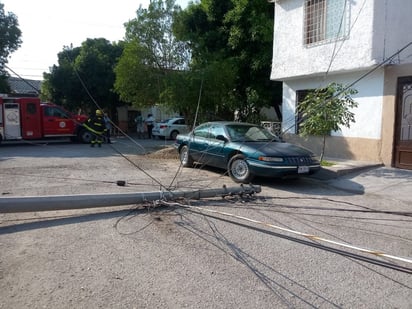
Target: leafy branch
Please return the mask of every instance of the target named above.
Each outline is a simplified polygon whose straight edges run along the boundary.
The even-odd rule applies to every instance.
[[[298,104],[298,112],[300,117],[299,130],[302,136],[307,136],[311,135],[324,137],[323,138],[322,148],[320,158],[322,162],[325,150],[326,136],[330,135],[331,131],[339,131],[343,127],[349,128],[351,123],[355,122],[355,118],[352,110],[358,106],[358,103],[353,100],[352,95],[357,94],[357,90],[345,87],[341,84],[336,83],[332,83],[325,87],[309,92],[303,101]]]

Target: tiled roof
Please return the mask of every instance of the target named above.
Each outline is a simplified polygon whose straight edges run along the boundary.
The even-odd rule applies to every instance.
[[[15,77],[9,77],[8,80],[11,89],[11,93],[28,94],[34,94],[38,95],[40,93],[41,85],[42,81],[36,80],[23,79]]]

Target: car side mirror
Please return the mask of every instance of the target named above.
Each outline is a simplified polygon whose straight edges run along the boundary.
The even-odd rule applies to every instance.
[[[224,136],[222,135],[217,135],[216,138],[218,140],[226,142],[229,140]]]

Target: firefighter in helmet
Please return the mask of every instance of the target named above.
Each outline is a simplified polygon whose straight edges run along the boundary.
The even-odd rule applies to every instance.
[[[106,127],[105,122],[103,116],[103,112],[99,109],[95,111],[95,115],[92,116],[83,124],[85,128],[91,132],[92,136],[91,143],[91,147],[94,147],[96,143],[100,148],[101,146],[103,141],[103,137],[106,130]]]

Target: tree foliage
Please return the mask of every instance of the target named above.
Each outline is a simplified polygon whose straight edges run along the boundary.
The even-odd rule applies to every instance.
[[[201,71],[181,71],[174,74],[170,74],[165,83],[165,89],[161,96],[161,100],[166,100],[170,102],[174,102],[173,107],[180,111],[183,115],[189,119],[193,119],[197,118],[197,124],[205,121],[216,120],[225,120],[233,118],[233,113],[231,109],[228,109],[227,100],[228,95],[227,91],[232,85],[232,81],[234,77],[233,63],[229,59],[224,62],[214,62],[207,66],[207,68]],[[198,109],[198,101],[200,103]],[[198,115],[195,114],[198,110]]]
[[[270,81],[273,33],[273,6],[265,1],[257,0],[202,0],[196,3],[191,2],[184,11],[172,0],[151,0],[147,9],[140,6],[134,19],[125,24],[126,32],[121,55],[117,62],[110,62],[115,58],[105,58],[107,51],[96,42],[85,43],[78,50],[64,51],[59,55],[59,66],[54,67],[50,74],[46,75],[45,93],[63,103],[78,106],[90,105],[87,94],[76,79],[76,71],[99,102],[112,97],[105,92],[110,90],[110,66],[115,72],[114,90],[121,100],[137,107],[145,107],[157,104],[176,112],[180,112],[188,118],[194,118],[195,111],[200,110],[198,118],[202,120],[217,119],[232,119],[236,110],[240,111],[241,120],[249,120],[258,121],[261,108],[275,106],[281,102],[281,85]],[[75,88],[75,94],[69,94],[70,88]],[[71,61],[65,60],[68,56],[73,57]],[[69,83],[64,85],[63,78]]]
[[[16,16],[11,12],[4,12],[4,4],[0,2],[0,92],[9,92],[9,88],[7,84],[7,79],[8,75],[5,69],[5,65],[8,61],[8,56],[15,51],[21,46],[21,32],[18,26],[18,20]]]
[[[183,11],[177,15],[174,25],[174,29],[177,37],[182,40],[188,41],[192,50],[192,66],[198,70],[207,68],[217,62],[224,62],[228,60],[233,64],[234,78],[229,88],[225,89],[226,95],[226,107],[234,112],[235,108],[239,110],[242,120],[256,119],[261,107],[269,107],[275,105],[280,120],[281,116],[279,106],[281,102],[281,83],[270,82],[273,34],[273,7],[265,1],[257,0],[203,0],[198,3],[192,3]]]
[[[323,145],[321,153],[321,160],[323,159],[326,137],[332,131],[336,131],[340,130],[342,126],[349,128],[351,123],[355,122],[355,118],[352,110],[358,106],[358,103],[353,100],[352,95],[356,94],[357,90],[349,88],[345,88],[342,84],[332,83],[326,87],[309,92],[303,101],[298,104],[298,113],[300,114],[302,121],[299,125],[300,134],[303,136],[313,135],[323,137]]]
[[[256,118],[262,106],[270,106],[281,101],[279,84],[270,81],[273,33],[273,7],[264,1],[228,0],[203,0],[199,3],[191,3],[184,11],[175,5],[173,0],[153,0],[147,9],[139,8],[136,18],[126,25],[126,47],[117,67],[115,88],[123,100],[131,102],[136,106],[147,106],[153,104],[159,104],[181,112],[186,116],[193,115],[197,108],[197,103],[200,102],[199,111],[206,111],[201,117],[209,120],[211,115],[218,115],[223,119],[232,119],[235,110],[240,110],[244,120]]]
[[[113,87],[115,79],[114,68],[123,50],[122,44],[111,43],[102,37],[97,39],[88,39],[82,43],[81,47],[71,48],[66,48],[58,54],[58,65],[53,66],[50,73],[44,74],[44,81],[42,89],[42,95],[48,99],[64,106],[71,110],[81,109],[87,112],[96,109],[96,103],[100,108],[107,109],[113,113],[116,107],[122,104],[117,94],[113,92]]]
[[[136,18],[126,23],[126,38],[124,51],[115,69],[116,75],[115,89],[123,100],[132,104],[137,107],[143,107],[158,104],[175,111],[179,111],[186,115],[190,112],[187,107],[193,93],[191,89],[190,72],[187,71],[190,55],[187,43],[175,39],[172,30],[172,26],[174,15],[181,11],[180,7],[176,5],[174,0],[152,0],[146,10],[141,5],[136,13]],[[182,93],[183,88],[186,92]]]

